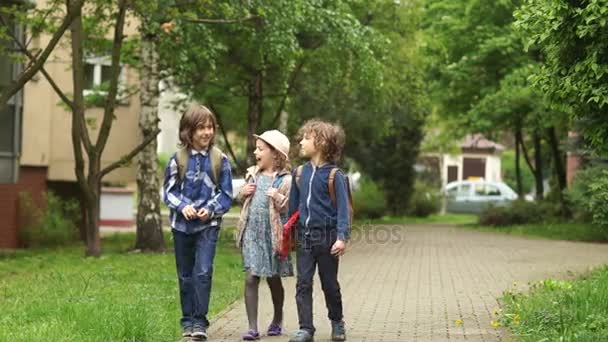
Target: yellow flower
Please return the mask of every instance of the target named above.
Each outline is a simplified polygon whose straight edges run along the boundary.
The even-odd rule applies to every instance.
[[[521,319],[519,315],[517,313],[513,318],[513,322],[516,323],[520,323]]]
[[[460,325],[464,324],[463,323],[463,320],[459,319],[455,321],[455,324]]]
[[[517,282],[513,282],[513,286],[516,287],[517,287]]]
[[[490,322],[492,326],[496,328],[497,327],[500,325],[498,321],[491,320],[493,321]]]

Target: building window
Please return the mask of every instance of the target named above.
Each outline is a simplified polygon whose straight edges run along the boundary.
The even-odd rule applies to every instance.
[[[22,96],[22,91],[20,91],[12,97],[4,108],[0,109],[0,183],[16,183],[18,179],[19,161],[21,136]],[[13,58],[9,57],[10,51],[16,45],[11,41],[6,41],[0,40],[0,44],[8,48],[0,52],[0,90],[5,89],[16,78],[22,68]],[[11,26],[13,33],[18,37],[23,38],[23,33],[21,28],[14,24],[10,17],[5,14],[1,14],[3,20]]]
[[[111,77],[111,61],[110,57],[90,57],[85,60],[84,73],[85,83],[84,94],[85,96],[96,95],[106,96],[109,88],[109,84]],[[126,81],[126,76],[123,68],[121,67],[119,78],[118,98],[120,103],[124,103],[124,92]]]

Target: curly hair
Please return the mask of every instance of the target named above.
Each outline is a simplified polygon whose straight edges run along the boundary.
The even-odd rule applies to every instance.
[[[193,145],[192,140],[192,136],[197,128],[204,125],[208,122],[210,122],[216,132],[217,122],[215,115],[205,106],[198,104],[193,104],[181,117],[179,125],[179,134],[180,146],[187,148],[192,148]],[[214,142],[215,134],[209,145],[212,146]]]
[[[306,122],[298,131],[298,140],[301,140],[305,135],[313,139],[315,148],[320,151],[322,156],[325,161],[337,163],[340,161],[345,144],[345,133],[341,126],[337,124],[334,124],[317,119],[313,119]]]

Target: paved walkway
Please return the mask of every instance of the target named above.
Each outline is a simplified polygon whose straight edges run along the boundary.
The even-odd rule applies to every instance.
[[[482,341],[508,341],[506,331],[492,327],[491,321],[495,319],[493,312],[498,306],[497,299],[504,290],[512,288],[515,281],[521,289],[529,282],[551,277],[568,277],[608,262],[608,245],[578,243],[521,238],[491,233],[478,232],[442,225],[414,225],[401,227],[379,226],[365,233],[355,235],[355,241],[341,262],[340,279],[342,287],[349,341],[449,341],[453,340]],[[247,326],[244,304],[240,301],[214,319],[210,333],[211,341],[239,341]],[[318,329],[315,341],[329,341],[329,329],[323,297],[317,280],[315,291],[315,322]],[[289,279],[286,283],[285,328],[289,333],[298,327],[294,296],[295,279]],[[267,287],[260,288],[260,329],[264,330],[271,318],[271,303]],[[287,341],[287,337],[263,337],[268,341]]]

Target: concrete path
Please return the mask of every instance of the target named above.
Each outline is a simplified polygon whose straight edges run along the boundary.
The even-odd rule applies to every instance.
[[[495,341],[508,341],[507,331],[492,326],[491,321],[497,319],[493,311],[498,308],[497,299],[503,291],[513,288],[525,288],[527,283],[550,277],[566,278],[608,262],[608,245],[566,242],[514,237],[499,234],[472,231],[447,225],[413,225],[409,226],[377,226],[355,234],[348,251],[341,261],[340,275],[349,341]],[[240,336],[247,328],[244,304],[240,301],[213,319],[209,341],[240,341]],[[317,281],[315,289],[315,323],[317,327],[316,341],[329,341],[330,330],[322,292]],[[285,328],[287,334],[298,328],[294,296],[295,279],[286,280]],[[271,302],[267,286],[263,282],[260,291],[260,330],[264,331],[271,318]],[[267,341],[288,341],[287,336],[262,338]]]

